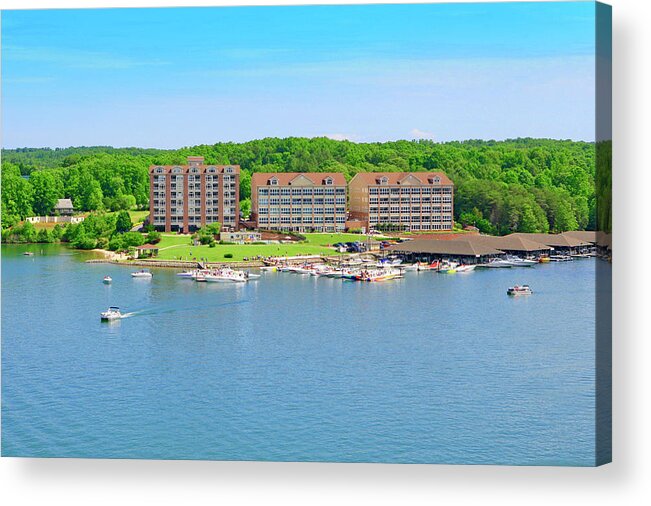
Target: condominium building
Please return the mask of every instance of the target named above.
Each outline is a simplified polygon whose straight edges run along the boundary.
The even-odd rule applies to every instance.
[[[190,156],[186,165],[172,165],[168,166],[154,165],[149,168],[150,182],[150,223],[160,230],[188,233],[207,224],[219,221],[225,230],[236,230],[239,225],[239,179],[240,167],[236,165],[220,165],[204,164],[204,157]]]
[[[251,217],[258,229],[280,229],[298,232],[331,232],[344,230],[346,219],[346,181],[341,173],[253,173],[251,184]]]
[[[426,231],[451,230],[453,226],[453,183],[445,174],[438,172],[418,172],[396,173],[359,173],[353,177],[348,186],[350,220],[355,220],[364,224],[365,228],[392,228],[411,231]]]

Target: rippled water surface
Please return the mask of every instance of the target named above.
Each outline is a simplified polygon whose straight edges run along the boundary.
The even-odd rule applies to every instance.
[[[603,262],[593,259],[516,269],[493,269],[464,274],[408,273],[404,279],[380,284],[367,284],[267,272],[260,280],[241,286],[196,283],[176,277],[173,270],[154,270],[153,280],[132,279],[128,267],[82,263],[87,256],[56,246],[2,246],[2,453],[15,456],[104,457],[242,460],[356,461],[592,465],[594,461],[594,359],[595,267]],[[99,312],[114,304],[134,315],[112,324],[100,323]],[[508,298],[506,287],[528,282],[536,292],[530,297]],[[101,284],[105,273],[113,277],[113,285]],[[26,248],[37,253],[32,258],[21,254]]]

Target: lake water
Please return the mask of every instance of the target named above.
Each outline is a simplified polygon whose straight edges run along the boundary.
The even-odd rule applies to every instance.
[[[593,465],[595,460],[595,268],[611,268],[601,260],[589,259],[517,269],[491,269],[464,274],[408,273],[404,279],[377,285],[270,272],[244,286],[198,283],[178,278],[173,270],[155,269],[152,281],[131,279],[129,267],[82,263],[89,256],[57,246],[2,246],[2,454],[9,456],[308,461]],[[135,315],[112,324],[100,323],[99,312],[114,304]],[[535,293],[529,297],[509,298],[505,288],[518,283],[530,283]],[[101,284],[105,273],[113,277],[113,285]],[[27,249],[37,253],[33,258],[21,255]]]

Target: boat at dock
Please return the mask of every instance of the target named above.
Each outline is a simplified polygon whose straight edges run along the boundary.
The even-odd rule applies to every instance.
[[[362,270],[352,278],[357,281],[370,282],[375,282],[386,281],[402,277],[400,270],[393,268],[388,267],[384,268],[367,270],[366,269]]]
[[[100,317],[101,321],[110,321],[114,320],[121,319],[123,315],[121,313],[119,307],[111,306],[107,310],[100,313]]]
[[[573,259],[571,256],[567,255],[550,255],[549,257],[549,261],[554,262],[561,262],[572,261]]]
[[[474,270],[476,266],[475,265],[467,264],[461,264],[456,267],[456,272],[459,273],[465,273],[474,271]]]
[[[495,259],[491,259],[488,263],[482,265],[483,267],[490,268],[509,268],[513,267],[513,266],[509,261],[504,259],[494,258]]]
[[[176,274],[177,276],[185,279],[192,279],[196,277],[196,270],[192,271],[187,271],[181,272]]]
[[[131,275],[134,278],[142,278],[144,279],[153,277],[152,273],[148,271],[143,269],[143,270],[132,272]]]
[[[514,267],[528,267],[536,265],[538,262],[535,260],[529,259],[525,259],[515,256],[508,255],[505,260]]]
[[[530,285],[516,285],[507,289],[507,295],[514,296],[527,295],[531,295],[533,292],[529,286]]]

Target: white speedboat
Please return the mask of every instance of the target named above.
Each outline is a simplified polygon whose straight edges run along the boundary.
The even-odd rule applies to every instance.
[[[101,321],[110,321],[120,319],[123,317],[119,309],[119,307],[111,306],[105,311],[100,313]]]
[[[275,265],[271,265],[267,266],[264,266],[260,267],[261,272],[262,271],[269,272],[274,272],[278,271],[278,267]]]
[[[143,270],[132,272],[131,275],[134,278],[152,278],[152,273],[148,271],[143,269]]]
[[[475,269],[476,265],[461,264],[456,267],[456,272],[458,273],[462,273],[471,272]]]
[[[406,271],[416,271],[419,269],[419,265],[417,264],[403,264],[397,267],[400,269]]]
[[[506,261],[512,265],[510,266],[517,267],[528,267],[536,265],[538,262],[534,260],[526,259],[521,258],[516,256],[507,256]]]
[[[247,277],[245,273],[240,271],[235,271],[231,269],[222,269],[204,275],[204,279],[206,282],[225,283],[244,283],[248,281]]]
[[[196,271],[185,271],[175,274],[179,277],[183,278],[192,279],[195,277],[196,277]]]
[[[496,259],[492,259],[487,263],[482,265],[485,267],[492,268],[509,268],[514,266],[508,261],[504,259],[500,259],[494,258]]]
[[[507,290],[507,295],[514,296],[527,295],[531,295],[533,292],[529,286],[530,285],[515,285],[517,286],[509,287]]]
[[[108,275],[103,278],[103,283],[106,284],[111,284],[112,282],[112,278]]]
[[[567,255],[549,255],[549,260],[553,262],[559,262],[572,261],[573,259],[571,256]]]

